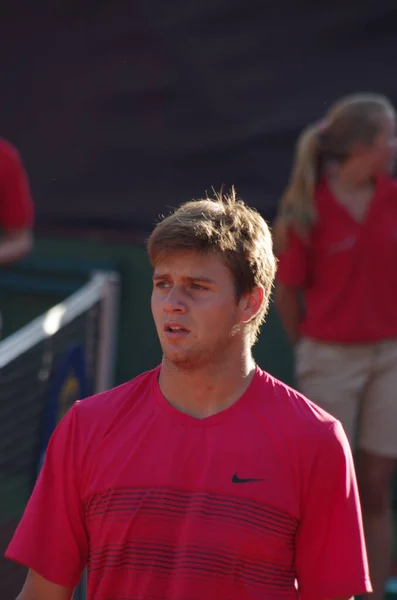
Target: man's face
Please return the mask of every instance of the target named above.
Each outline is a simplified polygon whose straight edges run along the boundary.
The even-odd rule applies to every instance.
[[[212,254],[199,254],[193,251],[173,253],[156,264],[153,279],[154,284],[151,303],[153,315],[165,360],[183,369],[191,369],[200,368],[226,359],[232,347],[241,344],[242,337],[241,320],[244,314],[244,297],[237,302],[232,275],[219,256]]]

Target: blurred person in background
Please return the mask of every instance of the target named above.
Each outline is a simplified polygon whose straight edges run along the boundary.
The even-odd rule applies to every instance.
[[[386,97],[370,94],[361,94],[342,99],[331,108],[325,119],[307,128],[299,138],[290,182],[280,202],[279,212],[273,228],[279,263],[275,296],[276,307],[287,334],[295,349],[297,383],[301,392],[342,422],[352,447],[357,448],[357,469],[372,582],[374,589],[373,600],[381,600],[390,571],[392,547],[392,531],[391,489],[397,454],[397,184],[391,177],[396,154],[396,123],[394,107]]]
[[[32,229],[34,212],[27,175],[17,150],[8,142],[0,138],[0,227],[1,231],[0,244],[0,268],[14,263],[30,253],[33,243]],[[1,330],[1,314],[0,316],[0,332]]]
[[[31,197],[27,175],[17,150],[8,142],[0,138],[0,224],[2,231],[0,243],[0,267],[14,263],[28,254],[32,248],[33,205]]]

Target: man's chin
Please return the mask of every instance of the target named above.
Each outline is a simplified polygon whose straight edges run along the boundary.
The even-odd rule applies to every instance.
[[[200,367],[203,363],[199,356],[194,356],[187,352],[177,352],[163,351],[163,358],[164,362],[178,370],[184,370],[189,371]]]

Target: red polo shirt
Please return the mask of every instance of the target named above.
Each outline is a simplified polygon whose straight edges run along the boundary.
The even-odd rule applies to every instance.
[[[119,387],[75,404],[62,420],[50,442],[41,474],[6,556],[28,566],[53,583],[74,588],[88,563],[88,600],[319,600],[347,597],[371,591],[364,540],[359,499],[350,447],[341,426],[335,419],[297,393],[257,368],[256,374],[244,395],[230,408],[200,420],[176,410],[164,399],[158,384],[159,369],[146,373]]]
[[[377,180],[374,196],[365,219],[362,223],[357,222],[345,208],[335,199],[324,179],[319,185],[315,197],[319,221],[312,230],[310,242],[305,243],[291,232],[289,248],[280,255],[277,279],[286,285],[301,288],[304,293],[306,312],[301,328],[302,335],[326,342],[337,343],[369,343],[397,337],[397,183],[390,178],[382,177]]]
[[[30,229],[33,224],[33,205],[30,192],[28,180],[22,162],[16,149],[8,142],[0,138],[0,226],[5,231],[20,229]]]

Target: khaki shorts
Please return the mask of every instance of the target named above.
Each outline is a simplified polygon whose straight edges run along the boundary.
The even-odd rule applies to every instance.
[[[351,445],[377,455],[392,457],[397,457],[397,340],[386,341],[372,344],[350,345],[327,344],[304,338],[296,346],[296,374],[298,387],[304,395],[336,418],[341,421]]]

